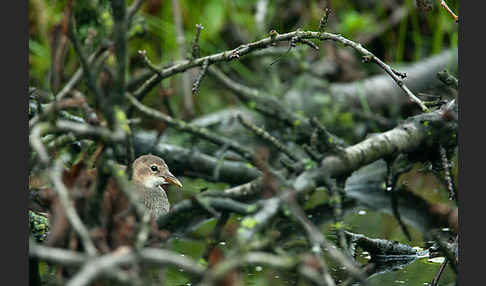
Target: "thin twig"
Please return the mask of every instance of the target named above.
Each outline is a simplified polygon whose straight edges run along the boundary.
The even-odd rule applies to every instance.
[[[365,281],[365,276],[353,260],[347,255],[340,251],[337,247],[327,240],[317,228],[307,217],[304,212],[301,208],[297,203],[293,203],[292,200],[287,198],[286,200],[289,204],[292,210],[291,214],[295,217],[298,223],[303,227],[307,234],[312,245],[313,252],[317,253],[321,251],[322,247],[328,251],[330,256],[337,260],[341,265],[343,265],[350,274],[361,281]]]
[[[440,278],[448,262],[448,260],[449,259],[445,258],[438,271],[434,277],[433,281],[431,282],[430,286],[437,286]]]
[[[399,163],[399,156],[395,157],[387,157],[385,158],[387,165],[386,191],[391,193],[391,205],[393,214],[400,226],[403,232],[409,241],[412,241],[412,238],[408,229],[401,217],[400,213],[398,209],[398,189],[395,188],[398,180],[399,174],[394,173],[394,165]],[[408,170],[410,168],[405,168]]]
[[[199,39],[201,30],[205,28],[200,24],[196,24],[196,32],[194,40],[192,44],[192,57],[193,59],[201,57],[201,55],[199,43]]]
[[[447,183],[447,188],[449,192],[449,200],[454,200],[456,197],[456,193],[454,187],[452,178],[450,170],[450,165],[445,148],[441,146],[440,145],[439,150],[441,158],[442,167],[444,172],[444,178]]]
[[[101,90],[99,86],[97,85],[95,75],[90,67],[90,63],[85,55],[80,43],[76,35],[74,14],[71,10],[69,14],[68,26],[69,32],[68,34],[70,39],[73,44],[74,49],[79,58],[88,87],[95,95],[95,107],[101,107],[102,110],[108,113],[112,112],[105,110],[105,99]],[[72,10],[73,6],[69,9]]]
[[[69,81],[65,85],[62,90],[57,93],[56,96],[56,100],[60,100],[61,99],[71,91],[77,84],[81,79],[83,75],[83,70],[82,68],[78,68]],[[108,54],[107,49],[107,45],[104,45],[101,47],[96,51],[88,57],[87,61],[89,65],[93,63],[97,58],[104,57],[102,56]]]
[[[156,66],[152,63],[148,57],[147,58],[146,50],[139,50],[138,53],[141,56],[144,63],[151,71],[158,74],[159,72],[159,71]]]
[[[457,15],[450,9],[445,1],[446,0],[441,0],[441,6],[452,16],[456,23],[459,19]]]
[[[128,27],[130,27],[134,16],[140,8],[143,3],[146,0],[135,0],[131,6],[129,7],[128,8],[126,12],[126,22]]]
[[[326,262],[322,258],[322,241],[321,236],[317,235],[316,228],[311,222],[305,219],[306,215],[300,206],[296,203],[295,199],[291,196],[287,196],[287,202],[292,213],[292,214],[302,226],[306,232],[308,238],[311,245],[311,251],[315,257],[319,262],[323,272],[322,277],[325,282],[325,285],[335,285],[334,281],[327,271],[327,266]]]
[[[299,161],[297,157],[285,146],[281,143],[278,140],[263,129],[256,126],[247,120],[243,118],[242,114],[237,114],[237,118],[241,123],[243,125],[247,128],[249,129],[261,138],[273,145],[275,147],[294,161],[297,162]]]
[[[400,213],[398,209],[398,197],[397,190],[392,190],[391,197],[391,204],[394,216],[399,224],[403,232],[409,241],[412,241],[412,238],[410,233],[407,227],[403,221],[401,217]]]
[[[205,61],[193,84],[192,91],[193,95],[197,95],[199,88],[200,83],[202,79],[206,73],[209,65],[208,66],[208,61]]]
[[[205,128],[201,128],[184,122],[173,118],[158,111],[148,107],[139,102],[136,98],[128,94],[125,95],[137,109],[148,115],[161,120],[181,131],[189,132],[216,144],[224,145],[227,144],[229,148],[237,152],[241,155],[246,159],[252,161],[252,153],[246,148],[242,146],[238,143],[230,139],[213,134]]]
[[[322,33],[323,32],[324,32],[327,27],[329,15],[331,10],[327,7],[324,10],[325,14],[324,15],[320,20],[319,24],[318,31]]]
[[[338,244],[342,249],[344,253],[348,254],[349,250],[344,231],[343,213],[342,206],[344,182],[341,178],[338,180],[339,186],[327,178],[326,179],[326,186],[331,194],[331,198],[330,200],[332,203],[336,233],[337,231]]]
[[[210,74],[214,76],[219,81],[226,86],[236,94],[240,100],[248,104],[251,109],[252,102],[257,104],[254,107],[258,112],[267,117],[284,123],[296,131],[297,141],[300,142],[308,142],[309,138],[311,137],[313,124],[309,119],[291,110],[275,97],[257,89],[246,86],[231,79],[214,66],[210,66],[208,70]],[[329,142],[340,145],[344,145],[344,140],[343,140],[327,131],[326,131],[329,137]]]
[[[158,74],[160,80],[195,67],[200,66],[207,60],[210,65],[219,62],[234,60],[258,50],[265,49],[272,46],[274,42],[291,41],[297,39],[309,39],[330,40],[339,42],[354,49],[362,55],[365,61],[373,62],[380,66],[385,72],[389,74],[392,78],[411,100],[419,105],[424,112],[429,110],[410,90],[401,79],[407,75],[397,71],[382,61],[360,44],[350,40],[340,35],[325,32],[303,31],[298,31],[282,34],[274,34],[269,37],[262,39],[258,41],[242,45],[232,50],[222,52],[192,60],[182,61],[167,68],[161,69]]]

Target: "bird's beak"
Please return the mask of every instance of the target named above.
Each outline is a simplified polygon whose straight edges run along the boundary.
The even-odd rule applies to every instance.
[[[172,174],[171,174],[168,170],[164,176],[165,180],[172,184],[178,186],[176,187],[182,188],[183,186],[181,182]]]

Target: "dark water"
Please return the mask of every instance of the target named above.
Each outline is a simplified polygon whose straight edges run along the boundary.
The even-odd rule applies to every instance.
[[[397,221],[391,213],[389,196],[385,192],[381,179],[384,173],[383,162],[379,162],[374,166],[363,173],[357,172],[347,183],[347,195],[356,201],[344,209],[344,215],[343,220],[345,228],[355,233],[363,234],[371,238],[380,238],[400,242],[422,250],[426,248],[423,234],[435,227],[427,220],[426,213],[412,199],[408,199],[399,205],[402,217],[411,235],[412,241],[408,241]],[[389,267],[382,267],[379,272],[372,275],[368,278],[371,285],[425,285],[431,282],[439,269],[443,258],[439,257],[434,259],[422,258]],[[216,219],[209,219],[194,227],[192,231],[177,235],[169,241],[166,247],[191,257],[203,264],[207,263],[203,258],[214,229]],[[298,280],[296,275],[287,271],[281,271],[258,265],[252,265],[243,269],[244,280],[246,285],[310,285],[306,281]],[[405,178],[414,192],[423,193],[422,198],[433,203],[439,202],[449,204],[446,191],[429,176],[411,172],[414,174]],[[185,179],[184,184],[184,192],[168,194],[175,200],[186,198],[199,192],[202,188],[217,189],[223,190],[227,185],[221,184],[212,184],[199,179],[195,180]],[[316,223],[329,240],[335,239],[332,220],[332,214],[328,211],[308,212],[308,217]],[[164,279],[168,285],[190,285],[191,281],[182,270],[169,268],[165,272]],[[223,241],[220,241],[218,247],[225,251],[231,249],[233,243],[231,234],[225,233],[229,227],[237,228],[241,217],[233,215],[227,223],[221,235]],[[333,278],[339,283],[344,281],[348,276],[345,270],[325,256]],[[315,192],[304,205],[306,209],[311,209],[327,198],[325,193]],[[455,275],[448,265],[440,278],[441,286],[455,281]],[[357,260],[364,265],[368,263],[370,257],[366,252],[358,251]]]
[[[411,243],[407,239],[393,216],[368,209],[364,207],[357,207],[352,210],[348,211],[344,217],[344,221],[354,232],[364,234],[368,236],[393,240],[416,247],[424,248],[423,236],[415,228],[408,226],[412,237]],[[440,267],[443,258],[430,259],[424,258],[418,259],[407,265],[399,266],[395,270],[390,269],[373,275],[369,278],[370,285],[424,285],[431,282]],[[245,285],[281,285],[310,285],[303,281],[298,281],[287,272],[281,271],[258,265],[254,265],[244,268]],[[168,247],[183,254],[191,257],[204,264],[203,255],[207,245],[204,239],[175,238],[170,240]],[[170,285],[190,285],[190,280],[181,269],[167,269],[165,273],[165,281]],[[333,265],[332,260],[328,260],[332,275],[338,283],[347,277],[347,273],[337,265]],[[213,219],[208,221],[197,230],[197,235],[202,237],[211,233],[216,221]],[[442,286],[455,281],[455,276],[451,268],[447,266],[440,280]],[[359,251],[357,259],[360,263],[366,264],[370,259],[366,252]],[[322,225],[321,230],[327,235],[332,236],[332,223]],[[231,242],[219,242],[219,248],[226,249],[231,248]]]

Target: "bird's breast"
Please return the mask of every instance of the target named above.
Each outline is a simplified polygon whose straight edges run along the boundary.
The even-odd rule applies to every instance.
[[[170,208],[170,204],[166,194],[164,191],[158,188],[157,189],[151,188],[145,192],[144,199],[144,203],[146,207],[151,213],[154,218],[155,218],[168,212]]]

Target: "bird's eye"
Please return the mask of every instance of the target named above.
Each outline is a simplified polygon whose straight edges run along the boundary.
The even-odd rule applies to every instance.
[[[159,170],[157,166],[156,165],[152,165],[151,168],[152,171],[157,172]]]

